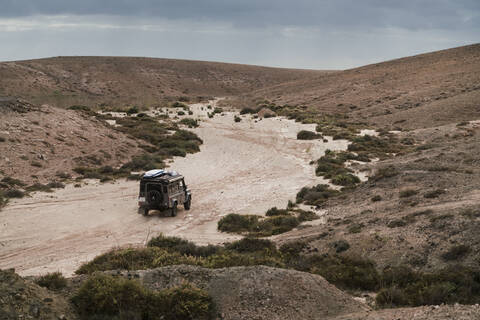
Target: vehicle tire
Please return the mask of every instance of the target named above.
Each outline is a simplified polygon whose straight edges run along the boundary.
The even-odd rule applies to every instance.
[[[171,210],[171,216],[174,217],[177,215],[177,203],[175,202],[172,207]]]
[[[162,195],[159,191],[155,190],[151,190],[147,193],[147,197],[146,198],[148,202],[148,204],[152,204],[157,205],[157,206],[161,204],[163,199]]]
[[[191,204],[191,198],[189,198],[184,204],[184,209],[186,210],[190,210]]]
[[[148,208],[144,208],[143,214],[144,216],[148,216],[149,210]]]

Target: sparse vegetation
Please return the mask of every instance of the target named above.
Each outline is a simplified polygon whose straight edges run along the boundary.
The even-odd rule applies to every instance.
[[[480,272],[474,270],[459,266],[452,267],[430,273],[416,272],[405,266],[390,268],[383,271],[382,278],[383,288],[381,288],[376,298],[377,305],[384,307],[418,306],[423,305],[436,305],[444,303],[460,303],[465,304],[478,303],[480,300]]]
[[[440,257],[447,261],[459,260],[466,256],[470,251],[470,247],[466,245],[462,244],[463,245],[457,245],[452,247]]]
[[[47,288],[47,289],[56,291],[65,288],[67,285],[67,279],[59,272],[55,272],[53,273],[49,273],[45,275],[41,276],[37,279],[35,281],[38,285]]]
[[[264,218],[260,216],[250,215],[229,214],[218,221],[218,231],[245,234],[252,236],[268,236],[283,233],[289,231],[298,226],[300,222],[297,217],[289,215],[277,215]]]
[[[376,301],[379,306],[411,306],[457,302],[464,303],[477,303],[480,299],[480,272],[458,266],[430,273],[414,271],[406,266],[387,268],[381,272],[377,271],[373,262],[353,255],[344,255],[350,246],[345,240],[339,240],[331,244],[336,254],[308,254],[304,252],[308,245],[304,240],[285,243],[277,250],[274,243],[269,240],[247,238],[222,246],[198,246],[188,241],[179,238],[160,236],[149,241],[149,247],[137,249],[118,249],[97,257],[92,261],[82,266],[77,272],[81,274],[93,274],[97,271],[121,269],[129,270],[155,268],[161,266],[180,264],[188,264],[211,268],[256,265],[267,265],[285,268],[289,268],[321,275],[331,283],[343,289],[364,290],[379,292]]]
[[[302,140],[306,140],[321,139],[322,137],[322,136],[314,132],[305,130],[301,130],[301,131],[297,133],[297,139]]]
[[[371,200],[373,202],[377,202],[382,200],[382,197],[380,195],[376,195],[372,197]]]
[[[234,117],[234,122],[241,122],[242,119],[240,119],[242,118],[236,115]]]
[[[444,194],[447,192],[443,189],[438,189],[431,191],[424,194],[424,198],[428,198],[430,199],[432,198],[436,198],[443,194]]]
[[[184,319],[211,319],[213,312],[213,302],[206,292],[189,284],[159,291],[146,290],[138,281],[102,274],[95,274],[84,282],[76,294],[72,297],[72,301],[80,315],[85,319],[102,319],[109,318],[128,319],[169,319],[173,320]]]
[[[400,191],[399,196],[401,198],[405,198],[413,196],[419,193],[417,192],[419,191],[412,189],[407,189]]]
[[[327,185],[320,184],[311,188],[307,187],[302,188],[297,194],[296,199],[296,203],[305,203],[309,205],[314,205],[318,206],[322,204],[330,198],[338,196],[340,192],[332,189]]]
[[[179,123],[188,126],[190,128],[195,128],[199,126],[198,123],[198,121],[192,118],[184,118],[180,120]]]

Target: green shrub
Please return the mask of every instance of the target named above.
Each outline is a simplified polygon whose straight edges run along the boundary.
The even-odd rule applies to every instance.
[[[297,133],[297,139],[302,140],[309,140],[318,139],[322,138],[322,136],[314,132],[305,130],[301,130],[301,131]]]
[[[359,178],[356,176],[350,173],[346,173],[348,174],[339,174],[334,176],[331,181],[333,184],[343,186],[352,186],[361,182]]]
[[[190,128],[195,128],[199,126],[197,120],[190,118],[182,118],[179,123],[185,125],[186,125]]]
[[[239,253],[248,253],[252,252],[265,251],[276,252],[276,246],[272,241],[264,239],[260,239],[251,237],[245,237],[243,239],[226,244],[225,247],[227,250],[231,250],[235,251]]]
[[[296,195],[296,202],[299,203],[303,202],[309,205],[320,205],[326,201],[330,198],[337,196],[341,193],[336,190],[330,189],[329,185],[320,184],[310,188],[306,187],[302,188]]]
[[[41,276],[37,279],[35,281],[38,285],[46,288],[50,290],[60,290],[66,287],[67,285],[67,279],[59,272],[55,272],[53,273],[49,273],[45,275]]]
[[[350,233],[360,233],[362,229],[364,226],[364,224],[360,223],[356,223],[349,226],[348,231]]]
[[[286,215],[272,216],[264,218],[260,216],[252,215],[247,215],[229,214],[218,221],[218,231],[243,234],[245,233],[251,236],[269,236],[282,233],[287,232],[298,226],[300,222],[297,217]]]
[[[288,210],[284,209],[278,209],[277,207],[273,207],[267,210],[265,215],[268,216],[288,215],[289,214]]]
[[[402,198],[410,197],[415,195],[418,194],[418,191],[413,189],[405,189],[407,190],[403,190],[399,193],[399,197]]]
[[[96,274],[87,279],[72,298],[72,302],[81,316],[86,319],[103,319],[107,318],[128,319],[170,319],[174,320],[185,319],[211,319],[213,314],[213,303],[207,292],[187,284],[178,287],[157,291],[146,290],[138,281],[101,274]]]
[[[177,115],[181,116],[185,115],[185,112],[181,110],[177,112]]]
[[[437,189],[432,191],[431,191],[424,194],[424,198],[436,198],[443,194],[444,194],[447,192],[443,189]]]
[[[459,260],[465,257],[470,251],[470,247],[466,245],[457,245],[452,247],[446,252],[441,255],[442,258],[447,261],[458,260]]]
[[[222,113],[223,111],[223,109],[219,107],[215,107],[213,111],[213,114]]]
[[[246,108],[241,109],[240,113],[241,115],[248,114],[253,114],[258,112],[258,109],[255,109],[246,107]]]
[[[316,213],[312,211],[298,210],[296,211],[299,212],[298,217],[297,217],[300,222],[308,221],[312,221],[320,218]]]
[[[400,173],[398,169],[391,165],[389,166],[380,168],[377,171],[369,180],[371,179],[375,181],[377,181],[393,177],[397,176]]]
[[[67,108],[70,110],[87,111],[91,111],[91,110],[88,106],[78,105],[74,105]]]
[[[332,245],[336,252],[336,253],[340,253],[345,251],[349,249],[350,248],[350,244],[345,240],[339,240],[334,242],[333,241]]]
[[[390,268],[383,271],[382,278],[383,287],[375,299],[378,306],[385,307],[416,306],[425,305],[436,305],[444,303],[460,303],[465,304],[478,303],[480,300],[480,272],[460,266],[454,266],[441,270],[430,273],[425,273],[413,271],[409,267],[401,266],[402,267]]]
[[[131,115],[139,112],[139,108],[137,106],[133,106],[129,108],[128,108],[126,112],[129,115]]]
[[[388,223],[387,225],[389,228],[393,228],[402,227],[407,225],[407,222],[403,220],[399,219],[395,220],[393,220]]]
[[[258,222],[258,223],[250,233],[252,235],[267,236],[279,234],[287,232],[298,226],[300,222],[297,217],[289,216],[272,216],[274,217],[269,217]]]
[[[202,246],[197,246],[192,242],[176,237],[167,237],[161,234],[158,236],[153,238],[148,242],[147,246],[151,247],[155,247],[165,249],[170,252],[175,252],[184,255],[192,256],[197,257],[207,257],[217,253],[221,250],[221,247],[212,245]]]
[[[22,198],[26,195],[25,194],[23,191],[16,189],[7,189],[7,190],[3,192],[3,196],[7,198]]]
[[[373,202],[377,202],[382,200],[382,197],[380,195],[376,195],[372,197],[371,200]]]
[[[240,122],[242,120],[239,116],[235,115],[234,118],[234,122]]]
[[[258,222],[259,216],[251,215],[241,215],[232,213],[227,215],[219,220],[218,225],[218,230],[224,232],[230,232],[239,233],[252,231],[255,226],[256,226]]]
[[[17,186],[18,186],[22,187],[26,185],[25,183],[18,179],[12,178],[7,176],[2,179],[1,182],[8,185],[12,187]]]
[[[375,268],[375,266],[371,261],[360,258],[335,255],[311,255],[313,256],[304,257],[302,263],[304,268],[309,272],[318,274],[322,276],[331,283],[341,288],[359,290],[375,290],[379,287],[380,277]]]

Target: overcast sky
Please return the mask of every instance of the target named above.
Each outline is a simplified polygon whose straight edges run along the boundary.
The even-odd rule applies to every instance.
[[[54,56],[78,55],[141,56],[217,61],[274,66],[319,69],[343,69],[415,54],[480,42],[480,0],[223,0],[0,0],[0,61],[17,60]]]

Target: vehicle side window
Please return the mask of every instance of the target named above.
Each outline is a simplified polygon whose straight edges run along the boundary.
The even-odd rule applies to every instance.
[[[168,186],[163,186],[163,193],[167,193],[168,192],[167,187]]]

